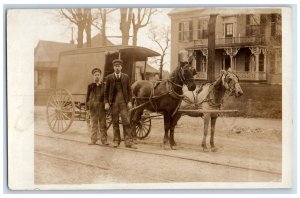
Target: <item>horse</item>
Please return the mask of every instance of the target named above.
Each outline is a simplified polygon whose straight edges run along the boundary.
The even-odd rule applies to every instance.
[[[212,83],[208,83],[204,84],[194,92],[186,91],[184,92],[185,98],[181,104],[180,109],[183,109],[182,113],[178,114],[177,121],[179,120],[182,115],[187,115],[193,117],[202,117],[204,120],[204,134],[201,145],[204,152],[208,152],[209,150],[206,145],[206,139],[208,131],[209,123],[211,121],[211,128],[210,141],[211,151],[216,153],[217,149],[214,143],[215,126],[218,115],[218,113],[200,113],[192,111],[184,111],[184,109],[191,109],[212,110],[220,110],[223,100],[225,95],[239,97],[243,95],[242,89],[239,83],[239,79],[237,75],[231,71],[231,68],[226,71],[221,69],[221,75],[216,81]]]
[[[164,132],[163,145],[166,150],[168,143],[172,149],[176,149],[176,143],[174,139],[174,129],[177,122],[172,118],[177,117],[178,109],[180,105],[184,95],[182,90],[184,85],[186,85],[190,91],[194,91],[196,87],[193,77],[196,73],[195,67],[192,67],[190,62],[181,62],[171,74],[169,79],[163,80],[158,82],[154,84],[152,82],[145,80],[141,80],[137,81],[132,84],[132,92],[135,109],[134,107],[131,112],[131,117],[132,129],[134,130],[141,119],[144,109],[148,110],[152,112],[157,112],[163,114],[164,124]],[[135,132],[133,132],[134,140],[136,137]]]

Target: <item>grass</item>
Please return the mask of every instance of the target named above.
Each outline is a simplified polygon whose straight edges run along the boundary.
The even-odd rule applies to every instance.
[[[282,118],[282,89],[281,85],[277,85],[255,84],[241,84],[244,94],[242,97],[238,98],[231,97],[226,99],[224,102],[224,109],[238,109],[239,111],[238,116],[249,117],[253,117],[276,118]]]

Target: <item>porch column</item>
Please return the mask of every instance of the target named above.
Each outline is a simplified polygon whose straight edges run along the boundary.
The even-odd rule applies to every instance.
[[[230,56],[230,65],[233,71],[237,70],[236,69],[236,67],[233,61],[233,56],[234,58],[237,54],[240,48],[224,48],[224,49],[226,53],[226,54]]]
[[[205,57],[206,61],[206,65],[205,72],[207,72],[208,60],[208,49],[206,48],[200,48],[200,49],[202,53]]]
[[[263,71],[266,72],[267,58],[267,49],[266,48],[262,48],[262,52],[264,56],[264,66]]]
[[[259,56],[261,52],[261,48],[259,47],[251,47],[248,49],[250,49],[252,54],[255,55],[255,67],[256,65],[255,69],[256,67],[255,72],[255,80],[259,80]]]

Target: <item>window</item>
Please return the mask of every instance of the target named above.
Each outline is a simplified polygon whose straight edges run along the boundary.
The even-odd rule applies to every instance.
[[[279,14],[272,14],[271,17],[271,34],[272,36],[276,36],[281,35],[281,15]]]
[[[199,72],[206,72],[206,63],[207,65],[206,61],[207,61],[205,56],[202,55],[202,53],[198,53],[196,57],[196,71]]]
[[[183,22],[180,22],[179,25],[179,41],[191,41],[193,39],[192,36],[192,21],[187,21]]]
[[[225,37],[233,37],[233,23],[226,23],[225,26]]]
[[[261,31],[261,25],[260,27],[261,19],[260,15],[249,14],[247,15],[246,16],[246,36],[252,36],[259,35]]]
[[[199,20],[198,23],[198,39],[207,39],[208,37],[208,21],[206,20]]]
[[[261,53],[259,56],[259,71],[264,71],[264,55]]]

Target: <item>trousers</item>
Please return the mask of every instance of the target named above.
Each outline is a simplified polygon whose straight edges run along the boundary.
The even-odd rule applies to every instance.
[[[122,103],[113,103],[112,106],[112,113],[113,131],[113,140],[114,142],[119,144],[121,140],[120,134],[119,123],[119,116],[121,116],[122,124],[123,125],[124,141],[125,145],[128,146],[132,145],[132,141],[131,130],[129,113],[127,108],[127,104],[124,102],[120,102]]]
[[[91,141],[92,143],[96,143],[98,139],[99,135],[101,137],[101,141],[102,143],[106,143],[107,141],[107,134],[106,119],[105,114],[100,116],[98,115],[91,114]],[[99,130],[100,128],[100,132],[99,134]]]

